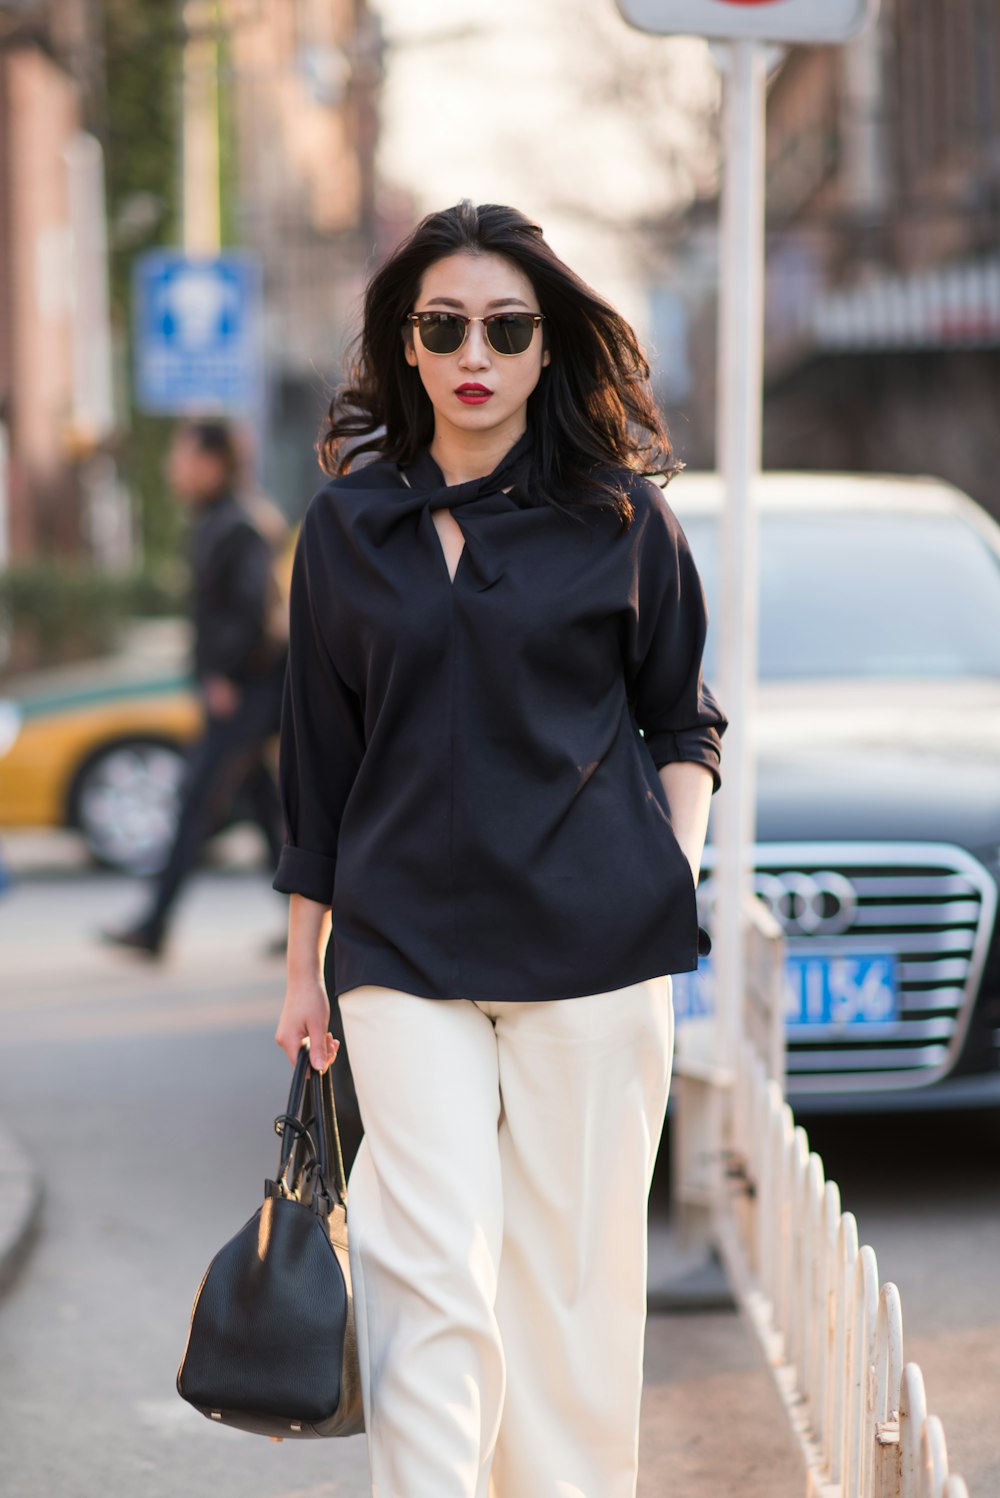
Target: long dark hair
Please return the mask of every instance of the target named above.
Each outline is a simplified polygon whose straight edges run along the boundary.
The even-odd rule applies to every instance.
[[[404,338],[413,336],[405,317],[412,311],[425,271],[438,260],[460,251],[502,254],[529,277],[546,320],[542,326],[551,357],[529,399],[527,417],[535,435],[525,481],[533,495],[560,508],[587,503],[610,504],[627,527],[634,512],[620,468],[648,475],[672,474],[680,467],[650,391],[648,361],[630,324],[553,252],[539,227],[514,208],[495,204],[475,205],[467,198],[454,207],[427,215],[372,276],[365,292],[363,325],[352,353],[349,378],[337,391],[329,407],[328,425],[317,447],[322,468],[330,475],[348,471],[354,457],[372,451],[397,464],[409,464],[434,435],[434,412],[416,369],[405,361]]]

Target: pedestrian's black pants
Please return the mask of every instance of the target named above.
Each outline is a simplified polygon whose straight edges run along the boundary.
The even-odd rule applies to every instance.
[[[267,839],[272,865],[276,866],[283,840],[283,819],[278,791],[264,756],[268,741],[279,731],[283,675],[277,674],[244,687],[236,710],[228,717],[208,717],[203,735],[191,748],[182,787],[179,817],[166,863],[156,879],[153,899],[143,925],[154,933],[162,933],[184,882],[196,866],[204,843],[239,793],[247,800],[248,807]]]

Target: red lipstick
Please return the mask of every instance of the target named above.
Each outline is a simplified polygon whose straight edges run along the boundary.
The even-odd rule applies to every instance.
[[[481,405],[486,403],[491,397],[493,393],[489,388],[474,382],[467,382],[456,388],[455,393],[459,400],[468,405]]]

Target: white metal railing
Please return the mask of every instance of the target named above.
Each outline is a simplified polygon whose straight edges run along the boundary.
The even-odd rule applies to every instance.
[[[783,1069],[773,1028],[753,1018],[753,1010],[780,1016],[780,964],[762,958],[762,943],[774,949],[773,931],[755,914],[748,927],[748,999],[745,1031],[733,1075],[722,1079],[729,1096],[728,1127],[720,1156],[730,1164],[727,1177],[717,1174],[713,1234],[738,1299],[762,1345],[803,1454],[807,1472],[807,1498],[969,1498],[965,1481],[950,1473],[942,1423],[928,1412],[922,1373],[915,1363],[904,1363],[900,1296],[894,1283],[881,1284],[874,1250],[860,1245],[854,1215],[841,1210],[840,1194],[783,1097]],[[769,972],[775,986],[762,1009],[757,976]]]
[[[708,1253],[713,1235],[713,1222],[720,1200],[725,1114],[736,1073],[718,1064],[719,1044],[714,1015],[685,1018],[677,1027],[672,1092],[676,1106],[671,1132],[672,1176],[675,1211],[683,1239],[700,1241]],[[742,1028],[756,1053],[763,1058],[769,1075],[783,1082],[785,1070],[785,1028],[781,995],[784,954],[783,931],[766,905],[755,896],[747,895],[743,907],[746,954]]]

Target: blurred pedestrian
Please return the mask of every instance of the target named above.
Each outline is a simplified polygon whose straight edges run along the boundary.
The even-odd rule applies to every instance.
[[[290,654],[282,723],[280,777],[288,836],[274,886],[290,894],[287,991],[275,1038],[293,1061],[306,1038],[317,1070],[333,1062],[329,997],[338,1000],[365,1133],[349,1178],[349,1229],[372,1490],[389,1498],[634,1498],[645,1323],[648,1194],[667,1101],[673,1047],[672,973],[693,970],[709,942],[697,923],[696,885],[726,717],[701,678],[707,622],[704,594],[686,538],[652,475],[677,469],[648,385],[649,368],[630,325],[556,256],[537,226],[511,207],[463,204],[428,216],[370,280],[353,377],[334,403],[322,453],[330,478],[303,519],[292,578]],[[341,443],[363,436],[378,458],[363,467],[341,459]]]
[[[155,958],[162,953],[176,900],[197,862],[204,843],[239,798],[262,829],[274,868],[284,839],[281,806],[269,759],[280,721],[281,693],[287,655],[286,606],[277,580],[275,551],[280,547],[273,507],[262,511],[269,537],[239,496],[240,454],[234,431],[223,420],[185,420],[174,434],[165,463],[165,474],[172,492],[189,513],[188,548],[193,586],[193,667],[204,715],[204,732],[190,749],[180,796],[179,815],[165,864],[155,879],[148,908],[136,923],[101,935],[106,942]]]

